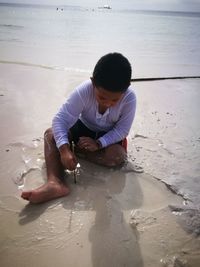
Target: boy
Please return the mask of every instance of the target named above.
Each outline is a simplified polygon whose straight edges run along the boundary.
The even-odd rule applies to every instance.
[[[79,86],[75,89],[53,119],[52,129],[48,129],[44,134],[45,157],[47,170],[47,183],[37,189],[29,191],[22,192],[21,197],[33,203],[39,203],[67,195],[70,191],[63,179],[65,169],[72,170],[76,168],[77,162],[76,158],[70,147],[70,142],[74,141],[76,148],[80,153],[84,154],[85,158],[95,163],[110,167],[114,167],[123,164],[126,158],[126,149],[123,144],[125,139],[129,132],[134,118],[136,105],[136,98],[134,92],[129,88],[131,79],[131,66],[128,60],[122,55],[118,53],[111,53],[102,57],[97,63],[94,69],[92,78]]]

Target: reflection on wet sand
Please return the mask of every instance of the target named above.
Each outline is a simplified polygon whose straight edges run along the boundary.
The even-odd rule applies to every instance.
[[[139,185],[137,181],[137,177],[133,175],[131,184],[126,178],[126,175],[119,171],[114,171],[109,173],[105,174],[106,179],[102,187],[97,187],[93,194],[94,198],[94,209],[96,213],[94,225],[90,228],[89,239],[92,244],[92,256],[93,266],[101,267],[106,266],[134,266],[143,267],[143,261],[141,255],[139,243],[139,234],[136,228],[131,230],[129,223],[124,216],[124,209],[130,210],[131,209],[140,207],[142,202],[142,193]]]

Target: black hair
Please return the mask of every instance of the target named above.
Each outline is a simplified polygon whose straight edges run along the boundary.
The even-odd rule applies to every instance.
[[[93,81],[95,86],[97,87],[101,87],[106,90],[114,92],[122,92],[126,91],[130,84],[132,71],[131,65],[127,58],[122,55],[123,54],[118,53],[114,52],[116,53],[111,53],[107,54],[100,58],[95,66],[93,73]]]

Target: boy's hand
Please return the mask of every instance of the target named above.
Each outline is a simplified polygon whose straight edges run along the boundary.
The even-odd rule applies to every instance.
[[[77,163],[76,157],[75,156],[70,149],[69,145],[67,144],[62,145],[59,149],[61,158],[62,165],[63,163],[64,168],[73,171],[71,170],[75,170]]]
[[[81,137],[80,136],[79,141],[77,145],[80,146],[78,147],[87,151],[93,152],[98,150],[99,148],[99,147],[96,141],[93,139],[89,137]]]

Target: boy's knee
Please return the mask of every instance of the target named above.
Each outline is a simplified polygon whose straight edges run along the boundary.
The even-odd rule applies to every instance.
[[[107,167],[118,167],[124,164],[125,162],[125,158],[121,156],[120,156],[113,158],[107,161],[106,163]]]
[[[53,140],[54,138],[52,128],[48,128],[44,133],[44,139],[47,138],[49,140]]]
[[[126,153],[124,149],[119,145],[115,145],[110,149],[111,150],[106,152],[108,152],[107,155],[106,165],[109,167],[116,167],[120,166],[124,164],[126,159]]]

